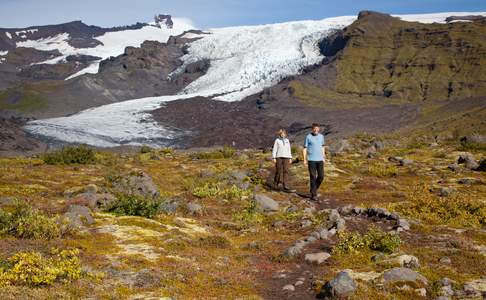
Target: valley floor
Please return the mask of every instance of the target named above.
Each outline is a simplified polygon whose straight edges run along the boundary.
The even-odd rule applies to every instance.
[[[484,149],[462,149],[453,142],[435,143],[418,140],[398,140],[388,137],[377,143],[375,136],[357,135],[326,159],[325,180],[320,190],[320,202],[312,202],[302,196],[307,193],[307,170],[297,158],[291,166],[291,185],[298,192],[289,194],[269,189],[265,183],[272,181],[273,167],[268,151],[217,149],[200,152],[165,149],[144,149],[140,152],[124,153],[97,151],[95,163],[83,165],[51,165],[41,158],[13,157],[0,159],[0,211],[12,220],[17,200],[31,205],[33,210],[49,219],[63,216],[67,218],[56,234],[39,225],[13,227],[4,220],[0,224],[3,228],[0,243],[0,299],[308,299],[336,295],[346,290],[349,299],[437,299],[440,295],[449,298],[483,299],[486,290],[486,172],[467,169],[463,164],[453,165],[466,150],[479,159],[484,158]],[[61,261],[57,277],[47,277],[53,272],[43,270],[40,257],[51,262]],[[67,263],[53,249],[79,251]],[[344,269],[351,282],[327,283]],[[317,262],[307,254],[324,253],[331,255]],[[11,258],[18,253],[27,253],[25,261]],[[126,194],[142,195],[143,205]],[[147,203],[161,204],[154,214]],[[28,258],[37,252],[39,261]]]

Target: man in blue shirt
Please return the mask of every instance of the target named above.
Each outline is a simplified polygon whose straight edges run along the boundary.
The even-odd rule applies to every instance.
[[[307,135],[305,139],[304,146],[303,154],[304,160],[304,165],[307,165],[308,167],[310,178],[310,188],[311,200],[317,201],[317,192],[324,178],[324,158],[325,154],[324,147],[325,141],[324,137],[320,132],[320,128],[319,124],[315,123],[312,126],[312,132]]]

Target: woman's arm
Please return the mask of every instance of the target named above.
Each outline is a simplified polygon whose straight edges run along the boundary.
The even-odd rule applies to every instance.
[[[278,139],[276,139],[274,143],[274,145],[272,151],[272,157],[275,163],[276,160],[276,157],[279,144],[278,146]]]

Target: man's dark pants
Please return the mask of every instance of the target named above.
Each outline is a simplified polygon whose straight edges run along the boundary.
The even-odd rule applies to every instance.
[[[317,195],[317,191],[319,188],[324,178],[324,165],[323,161],[308,161],[308,167],[310,178],[310,189],[311,197],[316,197]]]

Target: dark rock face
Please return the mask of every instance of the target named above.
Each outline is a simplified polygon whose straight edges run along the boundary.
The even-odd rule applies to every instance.
[[[170,15],[165,15],[161,14],[159,15],[154,17],[154,19],[158,27],[166,26],[166,27],[170,29],[173,28],[173,23],[172,19]]]
[[[22,126],[25,124],[26,120],[22,118],[14,117],[0,117],[0,154],[8,154],[13,151],[26,153],[33,152],[38,152],[46,148],[45,144],[29,136],[22,130]]]

